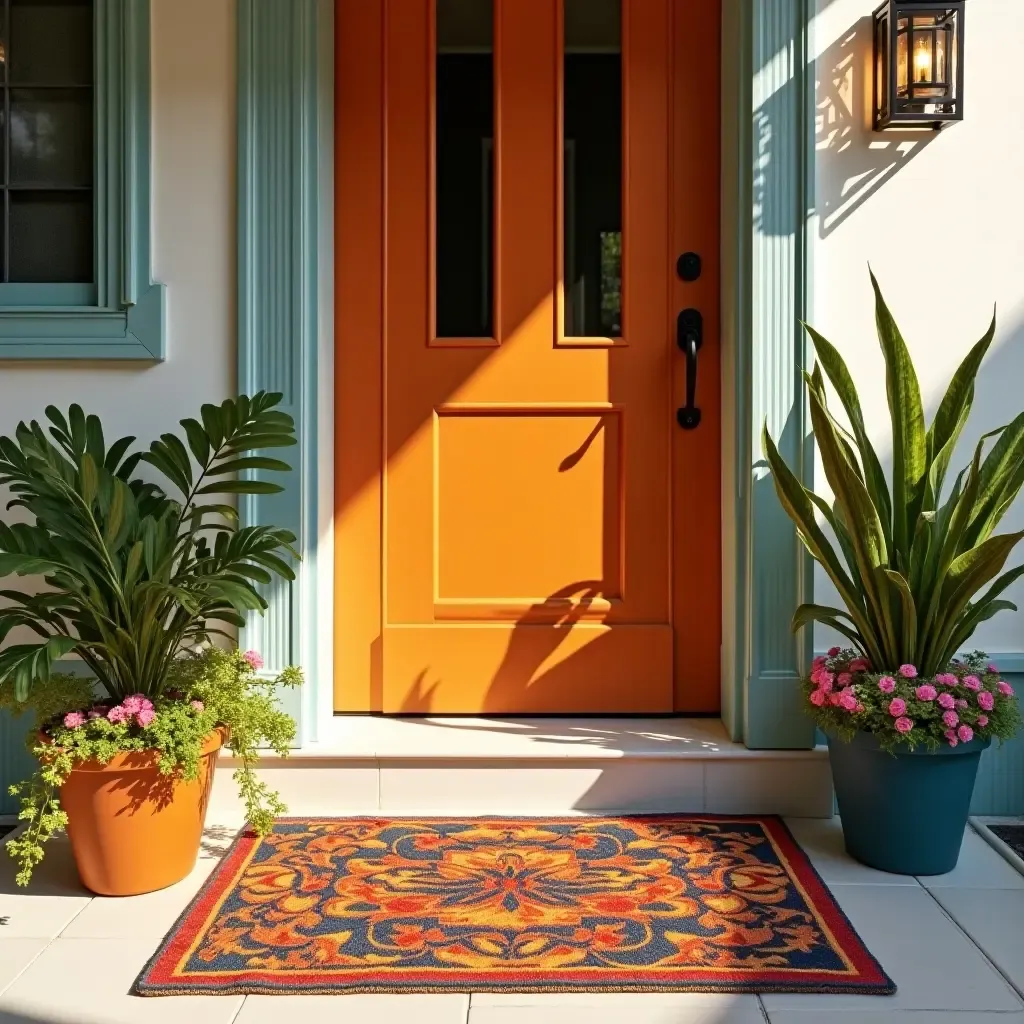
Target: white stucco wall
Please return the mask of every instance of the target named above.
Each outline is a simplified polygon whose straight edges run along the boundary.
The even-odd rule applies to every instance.
[[[958,363],[987,327],[994,302],[997,306],[998,334],[978,378],[973,414],[951,468],[958,471],[969,459],[979,435],[1009,421],[1024,408],[1024,203],[1021,199],[1024,121],[1006,101],[1008,82],[1015,76],[1024,42],[1024,3],[1019,0],[971,0],[966,9],[965,120],[934,135],[870,132],[871,15],[875,0],[818,0],[814,27],[818,109],[812,323],[841,350],[858,384],[874,442],[888,468],[891,452],[883,364],[876,338],[867,266],[870,261],[914,358],[929,421]],[[1024,652],[1024,614],[1003,613],[979,628],[972,645],[994,652]],[[1018,501],[999,529],[1024,529],[1024,501]],[[815,583],[816,600],[832,603],[832,586],[819,568]],[[1020,582],[1006,595],[1024,608],[1024,586]],[[1009,564],[1024,560],[1024,543]]]
[[[235,172],[236,161],[235,0],[156,0],[152,5],[153,63],[153,239],[155,276],[168,286],[168,359],[156,366],[107,363],[0,363],[0,433],[10,434],[20,419],[41,418],[48,403],[64,408],[75,401],[100,415],[109,438],[131,433],[147,441],[174,427],[182,417],[196,414],[202,402],[223,400],[235,390],[236,315]]]

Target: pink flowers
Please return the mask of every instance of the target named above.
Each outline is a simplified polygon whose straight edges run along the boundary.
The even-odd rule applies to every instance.
[[[978,727],[984,728],[988,726],[989,722],[987,715],[979,715],[977,721]]]
[[[916,667],[910,664],[902,664],[899,669],[899,674],[905,678],[910,679],[916,678],[918,674]]]
[[[943,722],[948,728],[953,729],[959,724],[960,720],[958,714],[954,711],[946,711],[942,717]]]
[[[902,698],[896,697],[888,704],[888,711],[891,716],[895,718],[898,718],[904,715],[906,711],[906,703]]]
[[[73,729],[79,728],[86,723],[86,716],[81,712],[72,712],[64,715],[63,723],[66,728]]]
[[[962,724],[957,731],[957,734],[960,741],[964,743],[970,743],[974,736],[972,728],[966,724]]]
[[[935,676],[935,681],[947,687],[954,687],[958,685],[958,679],[956,675],[952,673],[943,673]]]
[[[253,650],[248,650],[242,656],[243,660],[248,664],[253,671],[257,671],[263,668],[264,664],[264,660],[260,654]]]
[[[835,646],[828,650],[827,654],[831,658],[837,657],[841,652],[841,647]]]
[[[833,674],[823,667],[818,667],[811,675],[811,681],[825,692],[829,692],[832,688],[834,679]]]
[[[810,694],[809,697],[810,702],[817,707],[820,707],[824,705],[826,701],[826,692],[822,689],[817,689]]]
[[[854,694],[848,691],[845,691],[840,694],[839,706],[845,710],[851,712],[856,711],[858,703]]]
[[[947,710],[955,707],[955,700],[951,694],[943,693],[938,696],[938,702],[939,706]]]
[[[844,688],[850,685],[852,681],[852,674],[849,672],[844,672],[839,674],[836,680],[840,686]]]
[[[967,700],[962,698],[957,698],[955,701],[955,705],[957,708],[962,710],[967,708],[969,706]]]
[[[979,692],[977,698],[978,705],[985,711],[989,711],[993,710],[995,701],[994,695],[991,692],[984,690]]]
[[[997,688],[1002,695],[1009,697],[1014,696],[1015,692],[1010,684],[1002,680],[997,683]]]
[[[878,686],[881,691],[886,694],[891,693],[894,691],[896,684],[894,679],[890,676],[884,676],[878,681]]]
[[[959,743],[955,730],[949,729],[944,733],[950,747],[956,747]]]
[[[191,708],[198,713],[205,711],[205,706],[203,702],[199,700],[193,700],[190,704]]]
[[[864,658],[856,658],[851,661],[849,668],[850,672],[855,673],[869,671],[870,667],[869,663]]]
[[[937,696],[937,690],[931,685],[925,684],[916,688],[915,693],[918,700],[928,702],[935,700]]]
[[[987,664],[987,671],[992,674],[998,674],[998,667],[992,663]]]
[[[981,687],[981,681],[977,676],[969,675],[962,680],[963,685],[967,688],[973,691],[978,691]]]
[[[120,704],[110,709],[107,713],[107,719],[114,724],[135,722],[139,727],[145,727],[149,725],[155,720],[156,714],[152,701],[139,693],[128,697]]]
[[[913,729],[914,725],[913,721],[909,718],[905,717],[898,717],[894,724],[897,731],[902,734],[907,734]]]

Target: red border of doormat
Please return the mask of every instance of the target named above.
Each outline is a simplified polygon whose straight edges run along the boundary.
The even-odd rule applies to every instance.
[[[644,971],[642,977],[626,969],[599,968],[593,980],[584,980],[579,969],[554,979],[548,970],[517,970],[509,980],[487,973],[452,968],[451,980],[439,982],[436,973],[407,969],[385,981],[372,971],[354,971],[332,978],[328,971],[288,973],[287,977],[256,969],[242,975],[210,973],[176,976],[174,971],[227,892],[237,883],[239,872],[260,839],[250,828],[243,829],[226,856],[181,916],[136,980],[133,991],[142,996],[168,995],[469,993],[476,992],[539,993],[685,992],[734,994],[773,993],[805,993],[891,995],[897,988],[867,948],[782,819],[771,815],[659,814],[595,815],[588,821],[691,821],[759,823],[778,848],[783,865],[803,890],[809,907],[832,933],[837,945],[858,973],[838,978],[831,972],[771,970],[726,975],[697,967]],[[576,819],[556,816],[461,815],[431,816],[309,816],[277,819],[282,823],[309,821],[518,821],[567,823]]]

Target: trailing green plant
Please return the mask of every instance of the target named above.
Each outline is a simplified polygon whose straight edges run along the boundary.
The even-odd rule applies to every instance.
[[[204,742],[216,728],[226,729],[237,766],[234,775],[252,828],[260,834],[269,834],[274,817],[286,810],[280,800],[253,771],[262,746],[286,757],[295,734],[295,723],[276,703],[278,687],[295,687],[303,682],[300,670],[288,667],[274,680],[256,674],[263,664],[257,652],[228,651],[207,645],[196,652],[185,652],[173,662],[165,691],[152,700],[135,693],[116,703],[110,697],[97,699],[91,681],[78,676],[54,673],[47,686],[34,690],[27,703],[16,701],[11,680],[0,685],[0,703],[21,712],[30,707],[35,713],[37,728],[30,733],[28,745],[40,766],[29,780],[8,787],[10,794],[21,799],[19,818],[26,825],[6,847],[19,866],[17,884],[27,885],[37,864],[43,859],[45,843],[68,824],[59,802],[59,790],[77,764],[92,760],[106,764],[120,752],[155,752],[160,774],[190,780],[198,776]]]
[[[793,618],[794,632],[816,620],[849,638],[857,653],[877,672],[912,665],[925,680],[945,671],[982,622],[1016,606],[1000,595],[1024,573],[1024,566],[1003,571],[1010,553],[1024,533],[995,534],[995,529],[1024,484],[1024,414],[985,436],[977,443],[971,463],[946,487],[950,460],[971,411],[977,371],[994,338],[996,319],[958,367],[930,425],[926,426],[918,379],[907,348],[872,273],[878,337],[884,357],[891,426],[893,466],[891,489],[867,432],[859,396],[848,369],[837,349],[812,327],[806,326],[818,359],[812,373],[805,374],[814,434],[834,500],[831,504],[804,486],[787,466],[765,426],[763,447],[780,501],[796,525],[803,543],[832,579],[845,606],[840,608],[810,603],[799,606]],[[849,430],[836,420],[826,402],[825,376],[831,382],[846,413]],[[831,529],[835,544],[828,537],[818,518]]]
[[[298,684],[302,675],[293,667],[269,682],[256,675],[258,655],[227,654],[208,646],[213,635],[234,640],[228,629],[244,627],[247,614],[269,606],[259,588],[279,579],[294,580],[289,558],[298,558],[292,532],[271,526],[240,526],[238,513],[225,496],[280,493],[282,485],[250,474],[288,472],[289,464],[258,452],[295,445],[293,418],[277,409],[282,395],[262,392],[201,407],[201,418],[181,420],[184,438],[166,432],[145,451],[131,451],[135,437],[124,437],[107,446],[99,418],[73,405],[66,416],[51,405],[45,411],[49,426],[19,423],[13,438],[0,436],[0,485],[8,486],[21,521],[0,524],[0,576],[42,578],[43,588],[0,590],[0,645],[17,628],[36,634],[32,642],[14,643],[0,650],[0,706],[34,710],[43,734],[34,733],[29,746],[43,760],[39,773],[18,791],[27,828],[8,848],[22,863],[19,879],[26,882],[47,838],[64,823],[56,792],[75,764],[91,758],[106,762],[118,752],[151,749],[159,753],[161,771],[194,778],[205,737],[218,725],[227,728],[241,765],[237,777],[254,826],[265,831],[282,805],[251,772],[259,744],[286,753],[295,725],[273,702],[275,686]],[[52,671],[57,661],[75,653],[95,677],[90,683]],[[161,475],[162,484],[135,474],[141,464]]]

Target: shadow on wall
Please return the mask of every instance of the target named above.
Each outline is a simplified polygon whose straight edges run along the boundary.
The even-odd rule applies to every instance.
[[[813,63],[815,117],[814,122],[815,174],[808,190],[806,215],[819,214],[819,236],[825,238],[937,138],[934,131],[906,130],[872,131],[872,18],[865,15],[823,51]],[[793,228],[791,202],[796,200],[798,172],[789,154],[772,150],[776,128],[798,117],[800,79],[791,75],[785,85],[774,91],[754,113],[754,130],[757,137],[758,163],[755,188],[759,194],[757,228],[767,236],[788,236]]]

